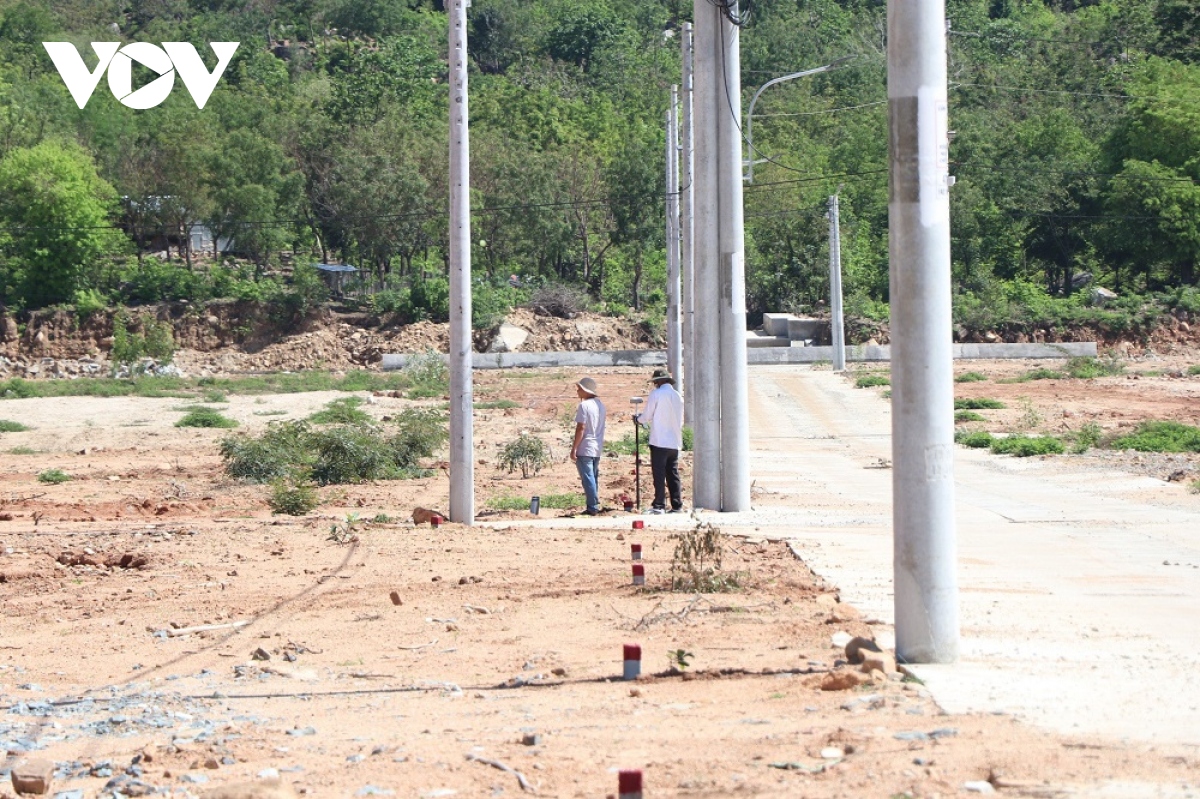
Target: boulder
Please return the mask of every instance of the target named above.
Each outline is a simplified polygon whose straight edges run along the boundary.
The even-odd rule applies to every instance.
[[[529,336],[529,332],[515,325],[504,322],[500,326],[496,336],[489,346],[487,351],[493,353],[517,352]]]

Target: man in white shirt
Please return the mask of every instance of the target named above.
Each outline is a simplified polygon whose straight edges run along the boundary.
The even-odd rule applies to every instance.
[[[577,394],[580,401],[575,417],[576,424],[570,456],[576,463],[586,498],[586,515],[598,515],[601,511],[598,494],[598,467],[603,448],[606,410],[599,398],[595,379],[585,376],[576,384]]]
[[[654,497],[649,514],[676,513],[682,510],[681,481],[678,469],[678,456],[682,448],[683,404],[682,398],[674,388],[674,380],[665,369],[656,369],[651,378],[656,387],[648,396],[644,412],[639,417],[639,421],[650,429],[648,439],[654,488]],[[671,508],[666,511],[665,492],[669,492]]]

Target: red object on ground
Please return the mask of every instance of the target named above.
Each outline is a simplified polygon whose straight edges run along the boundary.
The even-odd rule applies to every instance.
[[[633,585],[638,586],[645,584],[644,565],[639,563],[632,565],[632,579]]]
[[[642,785],[642,772],[639,770],[620,770],[618,776],[618,791],[619,799],[642,799],[643,792]]]
[[[637,543],[631,543],[631,560],[642,560],[642,545]]]
[[[638,530],[644,529],[644,521],[640,519],[637,519],[632,521],[632,529]]]
[[[433,515],[430,519],[430,523],[432,528],[438,528],[442,521],[442,517],[438,515]]]

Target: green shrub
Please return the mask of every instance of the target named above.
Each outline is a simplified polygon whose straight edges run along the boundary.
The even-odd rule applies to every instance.
[[[1054,379],[1060,379],[1066,376],[1063,373],[1043,367],[1039,367],[1025,372],[1010,381],[1001,381],[1004,382],[1025,382],[1037,380]]]
[[[954,402],[954,409],[959,410],[1005,409],[1006,405],[998,400],[987,398],[957,398]]]
[[[1064,450],[1064,445],[1062,441],[1054,437],[1048,436],[1037,437],[1021,436],[1011,436],[1004,438],[996,438],[991,441],[991,451],[996,454],[1009,454],[1018,457],[1025,457],[1050,454],[1062,454]]]
[[[888,376],[879,374],[867,374],[857,378],[855,383],[856,387],[861,388],[884,386],[890,386],[890,379]]]
[[[411,356],[405,363],[404,372],[409,384],[409,396],[413,398],[445,397],[449,390],[449,368],[445,358],[434,350],[428,350],[422,354]]]
[[[1118,375],[1124,372],[1124,364],[1118,359],[1114,357],[1108,357],[1099,359],[1090,357],[1076,357],[1069,360],[1067,366],[1068,373],[1072,378],[1083,379],[1092,379],[1096,377]]]
[[[527,433],[521,433],[517,439],[505,445],[500,455],[500,465],[510,473],[519,468],[523,478],[538,474],[542,468],[550,465],[551,461],[549,453],[544,443],[537,437]]]
[[[620,455],[635,455],[635,434],[627,433],[623,438],[616,440],[609,439],[604,442],[604,451]],[[645,457],[648,453],[648,432],[643,430],[637,437],[637,453]]]
[[[968,410],[955,411],[955,416],[954,418],[956,423],[973,422],[977,422],[986,421],[986,418],[976,412]]]
[[[545,494],[539,497],[540,507],[550,509],[566,509],[577,508],[585,504],[585,497],[582,493]],[[497,510],[510,511],[521,511],[529,508],[531,498],[511,495],[504,495],[487,500],[487,507]]]
[[[287,478],[299,483],[311,479],[320,485],[358,483],[370,480],[407,478],[420,475],[419,460],[432,454],[435,447],[449,436],[437,412],[417,411],[403,414],[399,432],[389,437],[383,428],[366,424],[347,424],[315,429],[306,421],[289,421],[273,423],[259,436],[234,436],[222,441],[220,447],[226,470],[230,476],[264,482]]]
[[[151,358],[161,363],[169,362],[173,356],[175,348],[171,327],[168,322],[161,322],[150,316],[143,316],[139,318],[140,331],[130,331],[131,321],[123,308],[113,318],[113,344],[110,353],[110,361],[115,365],[131,365],[143,358]]]
[[[1098,424],[1094,422],[1087,422],[1077,431],[1072,436],[1072,445],[1071,452],[1074,454],[1081,454],[1085,452],[1089,449],[1098,445],[1102,436],[1102,431]]]
[[[216,409],[204,407],[198,407],[188,413],[174,424],[178,427],[209,428],[233,428],[238,426],[238,422],[223,415]]]
[[[669,538],[677,542],[672,557],[670,576],[670,590],[706,593],[729,591],[740,588],[740,574],[722,572],[722,554],[728,540],[720,529],[709,522],[701,522],[691,529],[672,534]]]
[[[12,455],[27,455],[40,454],[40,451],[27,446],[19,446],[6,450],[6,453]]]
[[[309,421],[315,424],[365,424],[371,422],[371,416],[358,409],[364,402],[363,398],[353,396],[334,399],[327,404],[323,410],[315,412],[308,417]]]
[[[955,377],[955,382],[960,383],[964,383],[985,381],[988,379],[986,375],[978,372],[971,371],[962,374]]]
[[[105,297],[93,287],[86,289],[77,289],[72,296],[72,301],[77,319],[81,322],[85,321],[93,314],[106,308],[107,304]]]
[[[4,419],[0,419],[0,433],[11,432],[20,432],[27,431],[29,428],[21,423]]]
[[[1132,434],[1115,439],[1110,446],[1114,449],[1130,449],[1146,452],[1200,452],[1200,428],[1171,421],[1148,421],[1140,424]]]
[[[271,494],[267,501],[273,513],[297,516],[303,516],[315,509],[320,503],[317,492],[312,486],[305,484],[295,484],[283,479],[273,481]]]
[[[971,448],[983,448],[990,447],[993,441],[991,434],[985,431],[976,431],[972,432],[960,431],[955,436],[956,441],[964,446]]]
[[[1188,376],[1193,376],[1200,375],[1200,364],[1189,365],[1187,372]]]
[[[60,484],[72,480],[72,476],[57,468],[53,468],[44,471],[39,474],[37,479],[42,483],[51,484]]]

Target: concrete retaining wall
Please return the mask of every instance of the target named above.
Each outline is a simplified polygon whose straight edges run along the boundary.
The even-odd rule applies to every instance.
[[[616,366],[648,367],[666,365],[666,353],[662,350],[631,350],[627,351],[591,351],[508,353],[472,353],[472,368],[480,369],[562,367],[567,368],[590,368]],[[958,359],[1005,359],[1014,358],[1047,359],[1097,356],[1097,347],[1095,341],[1054,344],[953,344],[953,358]],[[810,347],[779,347],[747,348],[748,364],[800,364],[832,361],[832,346],[814,346]],[[890,361],[890,347],[886,345],[859,345],[845,348],[847,361]],[[404,354],[383,354],[382,366],[384,370],[402,369],[409,356]]]

